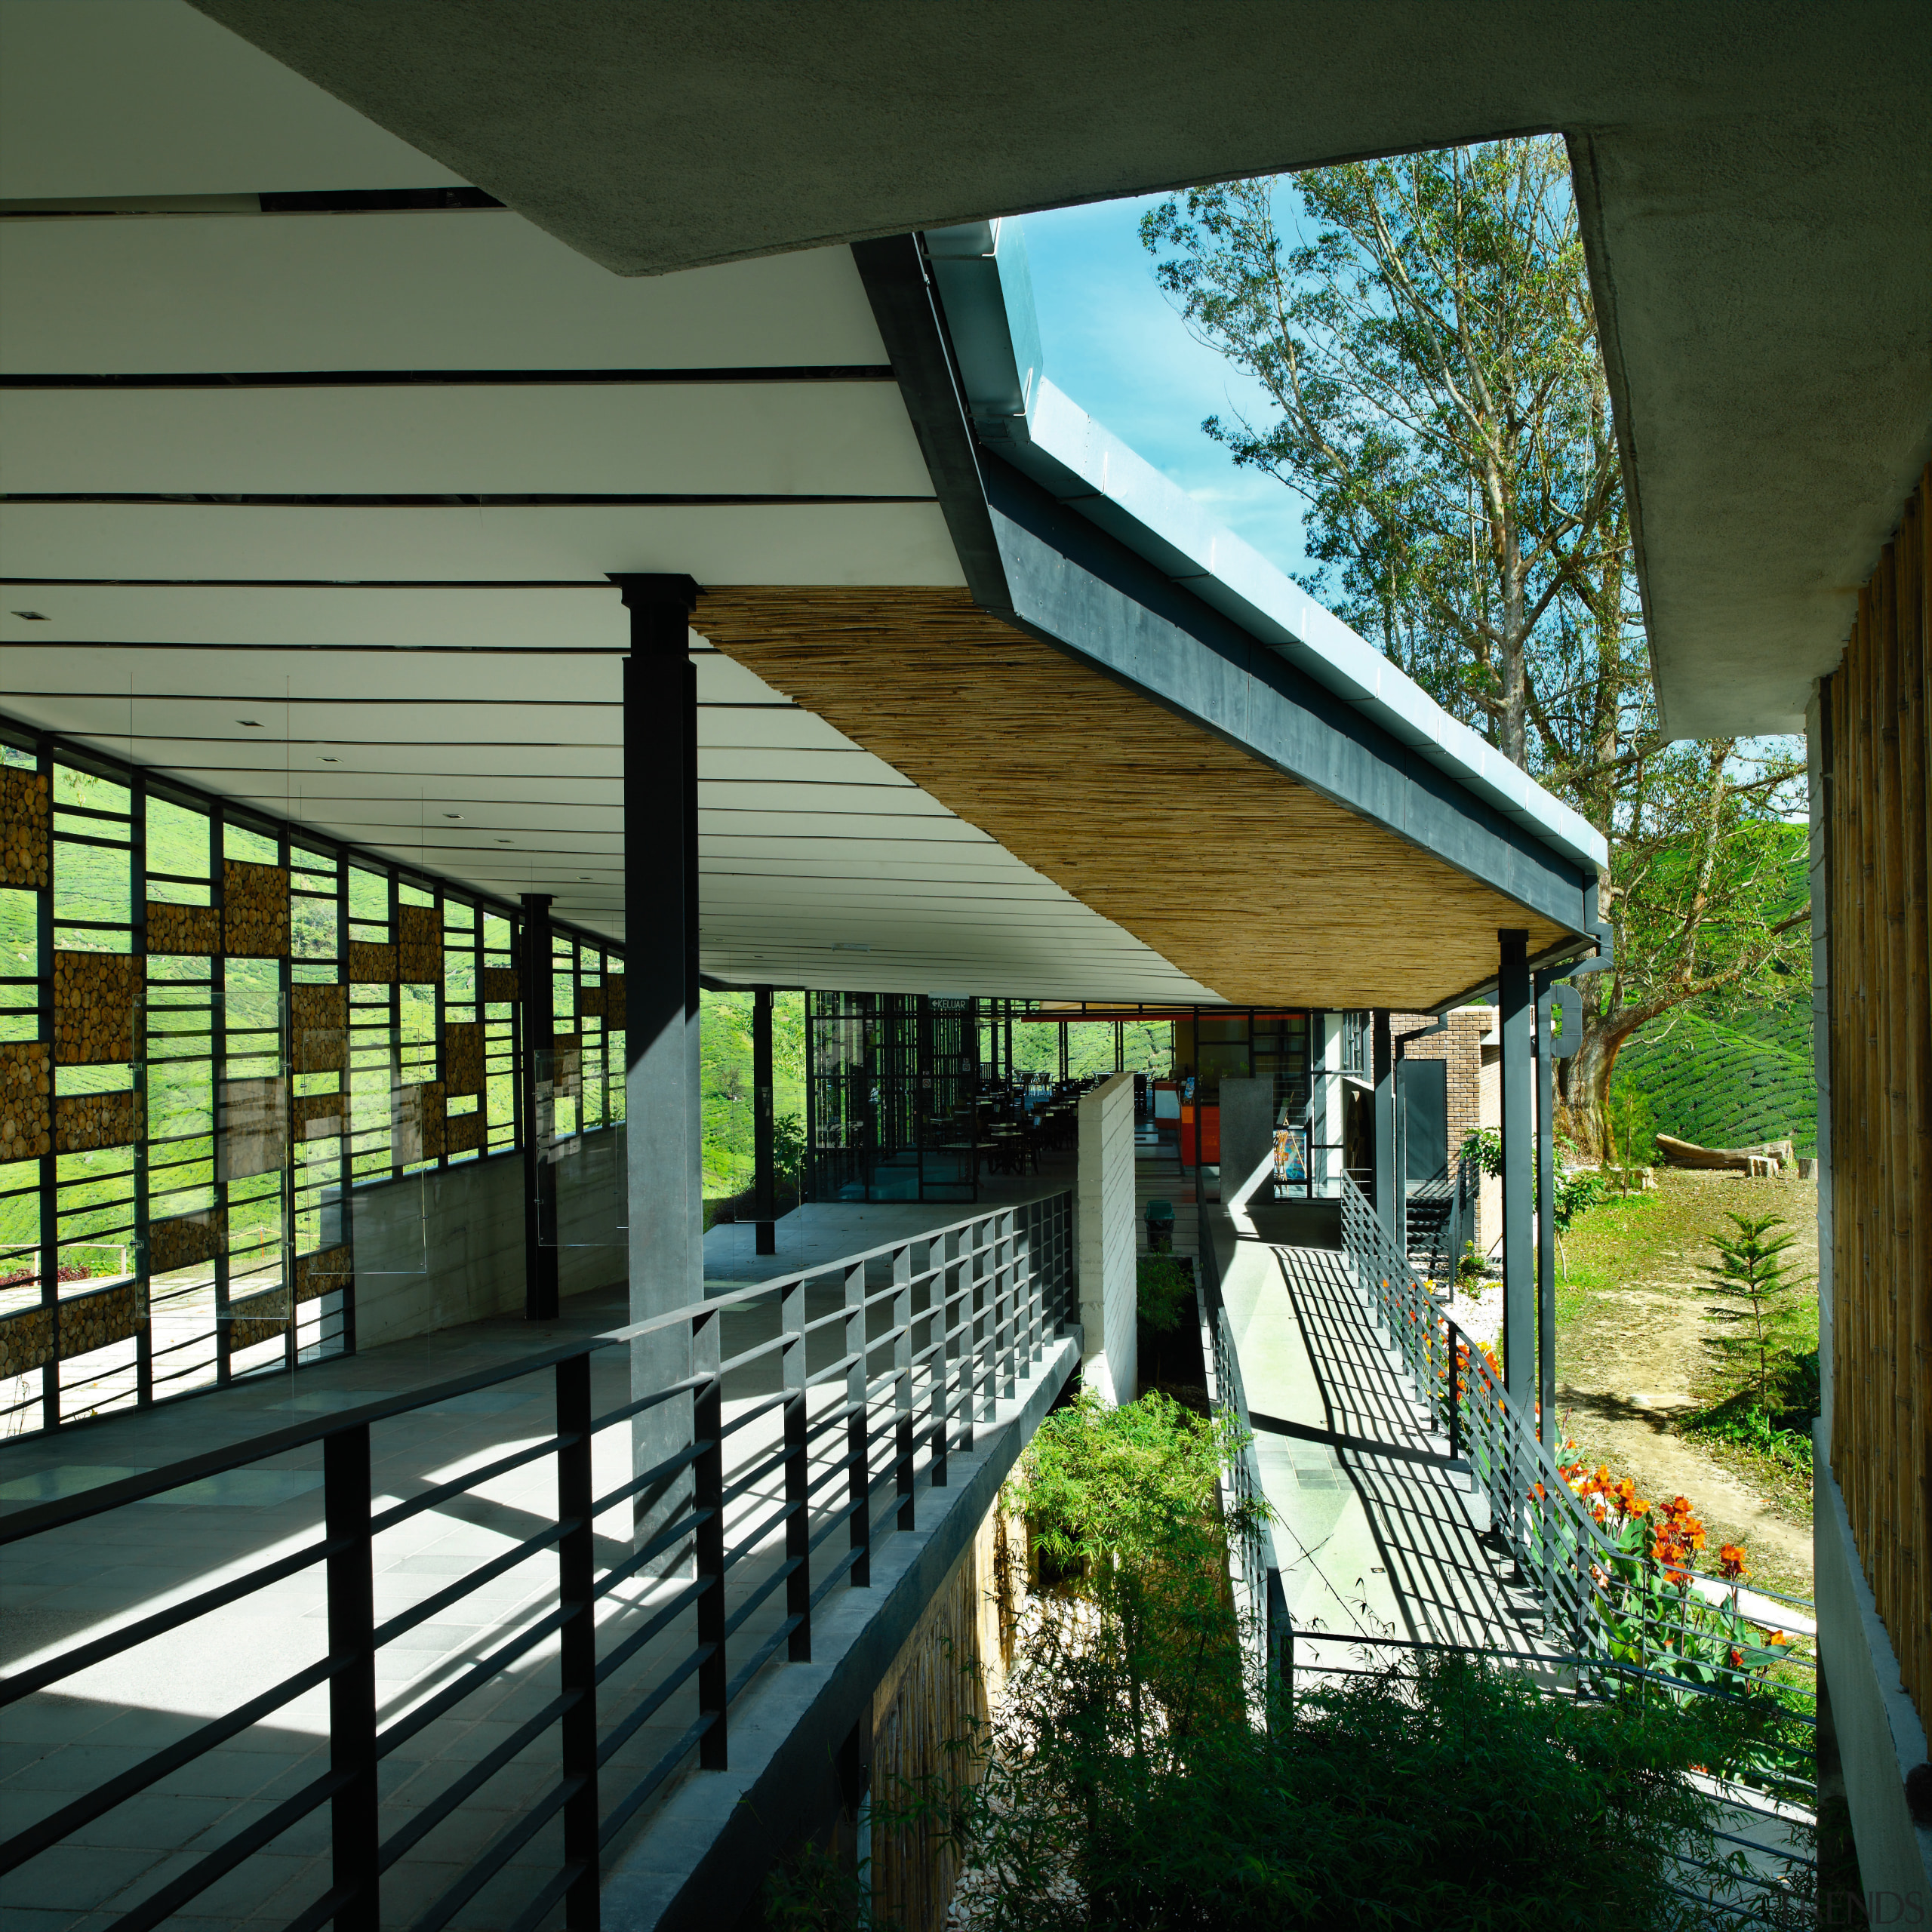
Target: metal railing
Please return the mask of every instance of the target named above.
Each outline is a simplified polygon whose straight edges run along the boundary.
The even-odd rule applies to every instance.
[[[1482,1348],[1472,1346],[1398,1250],[1360,1189],[1343,1183],[1343,1241],[1356,1278],[1454,1460],[1466,1463],[1497,1537],[1543,1607],[1546,1632],[1583,1689],[1628,1687],[1680,1700],[1706,1695],[1768,1697],[1783,1715],[1752,1766],[1752,1783],[1776,1795],[1810,1795],[1814,1786],[1816,1662],[1808,1603],[1760,1588],[1746,1592],[1735,1580],[1698,1571],[1687,1555],[1659,1556],[1649,1537],[1614,1537],[1576,1490]]]
[[[1210,1407],[1215,1414],[1232,1420],[1247,1439],[1220,1479],[1224,1515],[1238,1518],[1247,1527],[1234,1539],[1230,1549],[1230,1583],[1246,1654],[1250,1706],[1257,1716],[1267,1709],[1271,1677],[1286,1694],[1292,1696],[1293,1632],[1263,1509],[1266,1500],[1239,1363],[1222,1293],[1211,1218],[1204,1214],[1198,1247],[1198,1308]]]
[[[454,1864],[458,1875],[408,1916],[414,1932],[433,1932],[458,1915],[531,1932],[561,1910],[572,1932],[598,1925],[601,1859],[677,1771],[728,1765],[731,1706],[770,1661],[809,1660],[818,1608],[840,1586],[867,1587],[879,1539],[914,1527],[919,1487],[944,1487],[950,1454],[968,1451],[1071,1318],[1071,1195],[1003,1208],[626,1327],[0,1516],[0,1545],[17,1548],[191,1484],[319,1447],[323,1496],[320,1535],[0,1679],[0,1706],[14,1705],[321,1565],[322,1656],[0,1842],[0,1874],[17,1869],[311,1693],[326,1694],[326,1742],[309,1781],[176,1872],[109,1923],[122,1932],[158,1926],[315,1812],[327,1812],[329,1878],[288,1923],[289,1932],[371,1932],[383,1924],[383,1883]],[[392,1503],[372,1487],[372,1442],[387,1422],[538,1374],[554,1384],[554,1423],[545,1433]],[[549,1462],[555,1474],[554,1518],[401,1608],[377,1600],[392,1583],[380,1540],[427,1512],[466,1507],[485,1485]],[[554,1583],[488,1626],[484,1654],[383,1722],[377,1682],[381,1654],[532,1558],[555,1550]],[[548,1674],[537,1706],[482,1756],[439,1758],[439,1730],[467,1717],[513,1672]],[[687,1373],[597,1414],[592,1368],[611,1350],[625,1368],[635,1343],[688,1352]],[[435,1835],[513,1764],[521,1766],[507,1823],[481,1845],[438,1850]],[[668,1454],[597,1494],[592,1455],[601,1432],[617,1429],[621,1469],[635,1469],[630,1438],[643,1418],[676,1438]],[[445,1775],[440,1788],[398,1814],[383,1801],[383,1767],[405,1746]],[[772,1329],[727,1358],[723,1324],[734,1314]],[[599,1564],[596,1524],[617,1511],[623,1525],[611,1561]],[[529,1790],[530,1752],[555,1748],[555,1774]],[[405,1873],[420,1847],[429,1867]]]

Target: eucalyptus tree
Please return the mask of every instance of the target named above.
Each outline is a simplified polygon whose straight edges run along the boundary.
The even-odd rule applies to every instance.
[[[1636,1029],[1691,998],[1749,987],[1764,970],[1804,971],[1802,890],[1794,905],[1791,807],[1802,768],[1787,750],[1728,740],[1703,746],[1667,743],[1659,731],[1635,584],[1629,513],[1566,158],[1561,140],[1540,137],[1198,187],[1150,210],[1140,227],[1159,281],[1194,334],[1257,380],[1272,408],[1260,418],[1211,417],[1202,426],[1240,464],[1275,476],[1302,497],[1310,572],[1303,582],[1451,710],[1589,818],[1611,847],[1599,894],[1618,944],[1615,969],[1585,981],[1585,1038],[1564,1074],[1570,1131],[1592,1144],[1618,1049]]]

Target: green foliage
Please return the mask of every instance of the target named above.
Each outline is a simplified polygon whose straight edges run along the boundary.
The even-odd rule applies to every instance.
[[[1713,1835],[1717,1809],[1687,1774],[1739,1762],[1749,1746],[1751,1718],[1721,1706],[1683,1711],[1661,1700],[1601,1704],[1546,1699],[1522,1676],[1451,1654],[1308,1690],[1266,1729],[1238,1720],[1158,1739],[1138,1752],[1079,1656],[1051,1682],[1023,1666],[984,1752],[985,1775],[958,1794],[950,1832],[964,1867],[961,1918],[981,1932],[1331,1932],[1331,1928],[1427,1927],[1458,1932],[1544,1932],[1552,1926],[1604,1932],[1675,1932],[1703,1922],[1672,1887],[1682,1880],[1672,1850],[1734,1870]]]
[[[1694,1009],[1681,1011],[1639,1032],[1621,1050],[1610,1090],[1608,1111],[1622,1158],[1641,1165],[1657,1130],[1703,1146],[1743,1146],[1789,1137],[1803,1154],[1816,1150],[1817,1094],[1809,1007],[1795,1001],[1771,1008],[1716,1017]],[[1638,1147],[1624,1155],[1618,1122],[1632,1120]]]
[[[1734,1237],[1718,1233],[1709,1237],[1718,1259],[1702,1270],[1722,1300],[1708,1311],[1721,1328],[1706,1343],[1724,1359],[1743,1367],[1756,1407],[1767,1416],[1776,1401],[1781,1372],[1780,1360],[1798,1334],[1798,1312],[1792,1305],[1795,1292],[1805,1281],[1785,1257],[1797,1240],[1780,1216],[1749,1217],[1733,1213],[1726,1216],[1738,1231]]]
[[[1237,1435],[1153,1398],[1113,1411],[1088,1397],[1047,1419],[1002,1500],[1028,1511],[1035,1552],[1060,1565],[1063,1579],[1028,1609],[995,1718],[947,1743],[946,1770],[873,1795],[873,1829],[936,1835],[962,1872],[954,1912],[977,1932],[1334,1932],[1358,1927],[1446,1928],[1447,1932],[1678,1932],[1701,1922],[1679,1894],[1679,1857],[1736,1869],[1713,1832],[1718,1810],[1688,1774],[1743,1768],[1764,1735],[1765,1709],[1741,1701],[1545,1698],[1531,1679],[1460,1655],[1429,1656],[1308,1687],[1256,1724],[1245,1701],[1215,1501],[1217,1477],[1241,1445]],[[863,1886],[824,1851],[806,1847],[766,1884],[766,1922],[798,1932],[878,1927]]]
[[[704,1189],[707,1198],[735,1195],[750,1186],[754,1172],[753,994],[749,991],[706,992],[701,997],[700,1057],[704,1112],[703,1146]],[[803,1129],[796,1119],[804,1110],[804,998],[801,994],[781,993],[774,996],[773,1019],[774,1094],[779,1171],[795,1177],[802,1161]]]
[[[1475,1166],[1485,1177],[1500,1177],[1503,1171],[1503,1152],[1500,1132],[1493,1127],[1469,1130],[1458,1149],[1458,1158],[1463,1164]]]
[[[1137,1272],[1137,1316],[1141,1324],[1158,1334],[1176,1331],[1193,1306],[1194,1285],[1191,1274],[1170,1255],[1144,1254],[1138,1258]]]
[[[1802,829],[1789,822],[1803,801],[1804,759],[1789,740],[1670,740],[1660,728],[1647,656],[1611,410],[1564,146],[1546,136],[1472,144],[1194,189],[1149,211],[1140,228],[1161,285],[1195,334],[1258,382],[1268,401],[1254,420],[1210,418],[1202,427],[1241,464],[1275,476],[1301,497],[1312,573],[1305,583],[1435,699],[1589,820],[1609,841],[1601,900],[1614,939],[1614,966],[1583,983],[1583,1040],[1559,1072],[1564,1103],[1592,1146],[1620,1044],[1636,1028],[1702,995],[1776,983],[1801,988],[1810,973]]]
[[[1604,1114],[1605,1166],[1621,1193],[1628,1194],[1640,1170],[1654,1164],[1657,1155],[1655,1121],[1648,1100],[1632,1084],[1624,1082],[1613,1084]]]
[[[1073,1022],[1067,1025],[1069,1077],[1084,1078],[1115,1071],[1114,1028],[1111,1022]],[[1124,1023],[1123,1038],[1124,1070],[1167,1077],[1172,1060],[1172,1026],[1169,1023],[1138,1021]],[[1023,1022],[1017,1020],[1013,1029],[1014,1064],[1020,1072],[1058,1076],[1060,1025]],[[982,1057],[991,1059],[991,1023],[982,1018]]]
[[[1564,1164],[1577,1152],[1567,1140],[1557,1137],[1552,1190],[1555,1226],[1559,1232],[1567,1231],[1574,1218],[1604,1198],[1607,1189],[1603,1176],[1596,1171]],[[1492,1179],[1503,1174],[1503,1152],[1500,1131],[1491,1127],[1469,1130],[1458,1149],[1459,1161]]]

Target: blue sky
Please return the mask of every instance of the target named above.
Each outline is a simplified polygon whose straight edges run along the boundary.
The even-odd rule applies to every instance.
[[[1140,216],[1161,198],[1154,196],[1029,214],[1023,222],[1048,376],[1058,388],[1186,491],[1208,511],[1284,571],[1305,568],[1297,498],[1274,478],[1237,469],[1225,450],[1201,432],[1204,417],[1244,413],[1259,421],[1272,414],[1264,391],[1216,352],[1195,342],[1154,281],[1154,259],[1140,243]]]

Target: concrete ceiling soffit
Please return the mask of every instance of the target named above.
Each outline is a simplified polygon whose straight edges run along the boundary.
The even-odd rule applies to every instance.
[[[1802,114],[1722,113],[1571,137],[1568,146],[1629,494],[1647,632],[1665,729],[1681,738],[1801,731],[1810,684],[1835,667],[1865,583],[1932,450],[1932,11],[1895,44],[1906,86],[1820,88]]]
[[[693,8],[672,0],[580,0],[561,10],[516,0],[195,0],[202,11],[578,249],[621,273],[648,273],[1216,179],[1540,130],[1610,126],[1700,112],[1719,93],[1746,114],[1868,59],[1911,26],[1903,0],[1821,8],[1801,1],[1685,8],[1672,0],[1629,0],[1617,8],[1551,8],[1546,0],[1395,0],[1377,7],[1232,0],[1207,14],[1156,0],[1118,0],[1100,15],[1087,0],[982,0],[971,8],[841,4]]]
[[[1666,724],[1679,734],[1789,728],[1810,679],[1835,660],[1854,600],[1932,444],[1932,242],[1925,211],[1932,197],[1932,13],[1921,0],[1729,0],[1553,8],[1545,0],[1392,0],[1380,6],[1236,0],[1211,11],[1123,0],[1100,17],[1087,0],[986,0],[971,8],[839,5],[692,8],[666,0],[586,0],[561,11],[508,0],[198,0],[202,10],[606,268],[640,275],[1367,155],[1556,129],[1585,156],[1586,216],[1638,519],[1641,578]],[[971,546],[961,546],[968,583],[983,589]]]
[[[1533,952],[1559,946],[1567,927],[1539,915],[1099,669],[977,609],[963,590],[804,587],[713,590],[702,600],[694,624],[715,646],[885,761],[1012,853],[1227,1001],[1426,1008],[1494,973],[1498,928],[1527,927]]]

